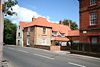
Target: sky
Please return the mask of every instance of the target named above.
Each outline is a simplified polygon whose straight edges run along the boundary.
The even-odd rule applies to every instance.
[[[37,17],[41,16],[46,18],[50,21],[55,22],[53,23],[58,23],[60,20],[69,19],[75,22],[79,25],[79,5],[78,0],[17,0],[18,2],[18,4],[13,7],[13,11],[17,13],[17,17],[16,15],[12,16],[7,16],[7,18],[11,19],[13,23],[17,23],[17,25],[19,21],[24,21],[31,22],[32,18],[33,17]]]

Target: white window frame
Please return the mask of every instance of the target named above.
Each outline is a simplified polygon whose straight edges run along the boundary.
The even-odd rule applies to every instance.
[[[27,31],[27,35],[30,35],[30,27],[28,27]]]
[[[30,36],[27,36],[27,45],[30,45]]]
[[[90,6],[95,5],[96,5],[96,0],[90,0]]]
[[[44,45],[48,44],[46,42],[47,40],[43,38],[42,40],[42,44]]]
[[[96,21],[97,17],[96,16],[96,12],[90,12],[90,25],[96,25]]]

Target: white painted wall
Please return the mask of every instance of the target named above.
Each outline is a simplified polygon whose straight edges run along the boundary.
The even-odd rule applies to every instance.
[[[19,29],[19,25],[17,28],[16,37],[16,45],[19,46],[23,47],[23,31],[21,27]],[[20,42],[20,44],[18,44],[18,39]],[[18,33],[20,33],[20,36],[18,36]]]

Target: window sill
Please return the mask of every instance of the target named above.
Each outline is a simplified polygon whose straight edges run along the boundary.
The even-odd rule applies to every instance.
[[[92,4],[94,5],[89,5],[88,9],[94,8],[98,5],[96,4]]]
[[[93,25],[90,25],[89,28],[93,27],[97,27],[97,24]]]
[[[98,5],[96,4],[90,4],[90,7]]]
[[[42,36],[47,36],[47,34],[42,34]]]

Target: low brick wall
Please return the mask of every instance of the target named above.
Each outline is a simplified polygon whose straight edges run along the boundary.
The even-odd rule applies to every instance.
[[[34,48],[38,48],[43,49],[50,50],[50,46],[40,45],[34,45]]]
[[[50,46],[50,50],[53,51],[60,51],[60,46]]]
[[[38,48],[43,49],[54,51],[63,51],[70,50],[70,48],[66,46],[51,46],[39,45],[34,45],[34,48]]]
[[[63,51],[70,50],[70,47],[68,46],[61,46],[60,49],[61,50]]]

